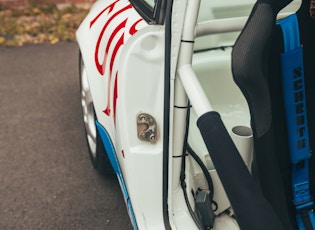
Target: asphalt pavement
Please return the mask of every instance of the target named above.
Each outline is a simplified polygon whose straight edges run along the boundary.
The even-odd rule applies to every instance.
[[[63,42],[54,45],[46,44],[30,45],[12,48],[0,48],[0,194],[0,230],[43,229],[106,229],[111,230],[132,229],[118,181],[115,176],[104,177],[98,174],[90,164],[81,115],[78,69],[78,47],[76,43]]]

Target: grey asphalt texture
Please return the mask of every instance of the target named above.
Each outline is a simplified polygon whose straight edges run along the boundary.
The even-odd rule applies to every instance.
[[[53,45],[48,44],[30,45],[12,48],[0,48],[0,194],[0,229],[103,229],[115,230],[120,229],[132,229],[118,181],[115,176],[102,176],[97,173],[90,164],[81,115],[78,69],[78,44],[64,42]]]

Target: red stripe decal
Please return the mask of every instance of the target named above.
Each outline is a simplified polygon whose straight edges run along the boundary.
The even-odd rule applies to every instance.
[[[114,93],[113,97],[114,95],[113,102],[113,108],[114,112],[113,110],[114,116],[114,122],[116,125],[116,106],[118,95],[118,73],[116,73],[115,81],[114,86]]]
[[[131,8],[132,6],[131,4],[118,11],[113,15],[109,19],[104,26],[101,32],[97,42],[95,52],[95,57],[94,55],[96,66],[98,70],[101,75],[104,75],[104,63],[107,61],[104,59],[102,64],[99,63],[98,56],[100,44],[103,37],[104,33],[107,28],[107,27],[116,16],[125,11]]]
[[[134,35],[138,30],[137,31],[136,27],[138,24],[140,22],[144,19],[141,18],[133,24],[129,31],[130,36],[131,35]]]
[[[112,11],[115,5],[119,0],[118,0],[114,2],[108,6],[97,15],[90,23],[90,29],[97,20],[107,9],[109,9],[108,14]]]

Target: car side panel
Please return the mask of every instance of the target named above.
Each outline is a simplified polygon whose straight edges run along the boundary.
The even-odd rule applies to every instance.
[[[104,128],[114,147],[121,172],[118,176],[128,207],[133,209],[132,215],[134,215],[139,229],[164,229],[162,205],[162,171],[163,167],[162,160],[163,146],[162,142],[164,83],[164,27],[155,25],[148,25],[127,0],[99,0],[93,6],[77,32],[77,38],[86,68],[97,118],[100,125]],[[157,120],[158,135],[156,143],[149,143],[138,139],[136,116],[142,112],[147,112]]]
[[[163,184],[163,116],[164,94],[164,26],[150,25],[140,31],[131,38],[127,42],[122,53],[121,62],[119,66],[117,110],[117,132],[119,136],[121,153],[117,153],[118,157],[123,165],[122,169],[138,225],[140,229],[164,229],[163,210],[163,196],[162,192]],[[138,138],[137,116],[142,113],[146,113],[151,115],[156,122],[157,134],[154,142],[144,141]]]
[[[92,7],[89,13],[82,23],[77,31],[77,39],[87,71],[91,92],[98,121],[104,126],[115,145],[115,95],[115,91],[114,87],[117,76],[118,66],[121,51],[124,45],[130,37],[134,35],[137,31],[148,25],[136,11],[132,6],[129,1],[123,0],[98,0]]]

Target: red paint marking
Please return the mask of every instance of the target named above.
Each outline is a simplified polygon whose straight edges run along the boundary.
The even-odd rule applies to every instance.
[[[132,5],[130,4],[124,7],[113,13],[110,17],[109,14],[113,12],[117,2],[118,4],[119,0],[117,0],[102,10],[90,23],[90,29],[98,19],[107,11],[108,19],[102,29],[100,33],[96,44],[94,56],[96,68],[101,75],[104,75],[107,64],[109,62],[108,87],[108,96],[107,107],[102,111],[109,117],[111,113],[111,103],[112,101],[113,106],[113,110],[114,124],[116,121],[116,107],[118,95],[118,74],[117,71],[113,79],[112,73],[115,60],[120,48],[124,43],[125,30],[114,46],[112,53],[109,53],[110,48],[113,46],[113,41],[120,31],[125,29],[127,23],[128,17],[123,21],[112,31],[107,31],[108,27],[116,17],[127,10],[132,8]],[[110,36],[107,42],[102,63],[100,63],[99,59],[100,49],[100,45],[103,39],[105,32],[106,34],[110,33]],[[136,28],[139,23],[144,19],[140,18],[131,26],[128,32],[131,36],[135,34],[138,30]],[[110,95],[110,89],[112,80],[114,80],[113,98],[111,100]],[[124,152],[122,152],[123,156],[124,158]]]
[[[118,41],[114,48],[112,58],[111,56],[110,67],[110,77],[112,73],[112,69],[115,58],[119,49],[124,43],[124,34],[122,34],[122,35]],[[118,33],[121,29],[125,28],[127,20],[126,18],[118,27],[116,27],[110,38],[106,48],[106,52],[108,53],[109,48],[114,38]]]
[[[110,66],[110,72],[112,72],[112,69],[115,58],[117,53],[119,49],[123,44],[124,40],[124,35],[122,35],[119,40],[115,47],[113,52],[113,56],[111,57]],[[111,111],[110,110],[110,89],[111,75],[109,75],[108,80],[108,102],[107,107],[104,112],[105,112],[105,114],[109,116]]]
[[[138,30],[137,31],[136,26],[139,25],[137,24],[143,20],[142,18],[140,19],[133,24],[130,29],[129,32],[130,35],[134,35]]]
[[[114,122],[116,125],[116,109],[118,94],[118,73],[116,73],[115,81],[114,85],[114,89],[113,102],[113,109],[114,111],[113,110],[114,116]]]
[[[114,61],[115,59],[120,47],[124,44],[124,34],[123,34],[118,41],[115,47],[114,46],[113,54],[111,58],[110,65],[110,70],[111,72],[113,67]]]
[[[110,113],[110,108],[108,106],[104,111],[103,109],[103,113],[105,113],[108,117]]]
[[[90,29],[93,25],[102,14],[108,9],[109,9],[108,14],[111,13],[111,12],[114,8],[115,4],[120,0],[118,0],[114,2],[108,6],[97,15],[90,23]]]
[[[107,61],[104,59],[102,64],[99,63],[98,56],[101,40],[102,40],[104,33],[106,30],[108,26],[116,16],[127,10],[131,8],[132,6],[130,3],[129,5],[116,12],[116,13],[111,16],[104,26],[100,34],[96,45],[95,54],[94,56],[95,60],[96,66],[98,70],[101,75],[104,75],[104,63]]]
[[[112,56],[110,60],[110,72],[108,78],[108,100],[107,107],[104,111],[105,114],[109,116],[111,111],[110,110],[110,105],[111,107],[110,100],[110,90],[112,74],[113,65],[117,54],[120,48],[124,43],[124,34],[122,34],[115,46],[113,52]],[[111,44],[113,39],[119,31],[125,27],[127,20],[127,19],[121,23],[115,30],[112,35],[111,34],[110,40],[106,49],[109,49],[110,44]],[[108,53],[108,50],[105,52]],[[116,75],[117,77],[117,72]]]

